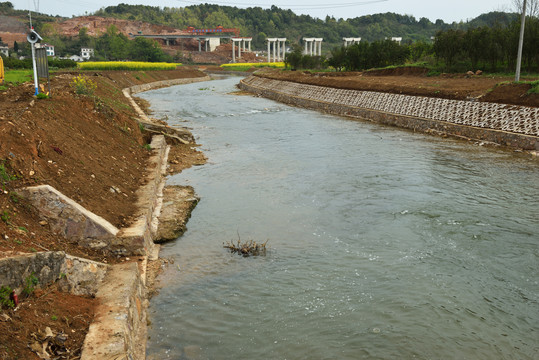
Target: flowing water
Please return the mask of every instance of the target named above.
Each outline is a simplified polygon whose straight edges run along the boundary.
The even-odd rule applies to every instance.
[[[176,259],[161,277],[164,288],[151,300],[148,357],[155,359],[539,359],[539,161],[528,156],[332,116],[280,104],[266,99],[231,94],[239,78],[227,78],[215,81],[154,90],[140,95],[150,101],[157,117],[167,117],[169,124],[190,127],[210,162],[172,177],[169,183],[193,185],[202,199],[190,218],[186,235],[162,248],[161,256]],[[224,242],[237,239],[267,241],[271,249],[265,257],[242,258],[222,248]]]

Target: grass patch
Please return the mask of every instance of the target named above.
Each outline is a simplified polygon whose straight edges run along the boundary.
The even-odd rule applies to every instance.
[[[527,95],[534,94],[539,94],[539,80],[534,81],[528,82],[529,81],[520,82],[523,83],[530,84],[531,86],[531,88],[527,91]]]
[[[12,85],[16,85],[29,81],[31,81],[33,76],[33,70],[31,69],[24,69],[20,70],[6,70],[5,73],[5,82],[10,84]]]

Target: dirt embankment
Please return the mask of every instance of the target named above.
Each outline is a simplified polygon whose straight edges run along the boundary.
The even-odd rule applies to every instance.
[[[425,69],[411,67],[367,72],[315,73],[296,71],[289,71],[269,70],[259,73],[260,76],[275,79],[343,89],[374,91],[461,100],[472,100],[520,105],[535,107],[539,107],[539,94],[526,94],[532,85],[526,84],[511,84],[514,78],[487,75],[443,74],[439,76],[428,77]],[[521,80],[537,80],[537,78],[524,78]]]
[[[72,86],[73,77],[79,73],[58,73],[52,79],[52,99],[38,99],[33,96],[33,84],[29,83],[0,92],[0,257],[46,250],[60,250],[76,256],[112,263],[126,260],[80,247],[52,234],[47,223],[41,220],[33,207],[17,195],[17,189],[27,185],[49,184],[91,211],[119,227],[127,226],[136,215],[136,191],[145,181],[144,176],[150,151],[145,147],[150,136],[138,126],[136,114],[120,90],[126,87],[167,79],[201,77],[206,75],[194,69],[184,68],[174,71],[130,72],[84,72],[84,76],[97,84],[94,96],[76,95]],[[28,347],[49,327],[55,335],[60,334],[60,338],[67,337],[65,344],[73,356],[77,356],[93,316],[96,304],[95,299],[77,297],[56,291],[53,286],[23,299],[18,311],[0,309],[0,359],[39,359]],[[202,154],[186,144],[175,148],[168,157],[175,172],[204,161]]]

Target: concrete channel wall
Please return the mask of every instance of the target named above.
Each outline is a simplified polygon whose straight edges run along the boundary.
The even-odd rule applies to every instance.
[[[455,100],[366,91],[340,89],[269,79],[256,76],[251,76],[240,81],[240,88],[280,102],[339,115],[348,116],[409,129],[420,132],[447,135],[494,143],[518,149],[539,151],[539,108],[492,103]]]

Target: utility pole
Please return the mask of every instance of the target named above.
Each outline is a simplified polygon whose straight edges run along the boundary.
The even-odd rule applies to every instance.
[[[517,60],[517,64],[515,76],[515,82],[521,81],[520,80],[520,73],[521,69],[522,53],[523,44],[524,32],[525,22],[526,10],[527,0],[523,0],[523,6],[521,18],[521,25],[519,42],[518,49]]]

